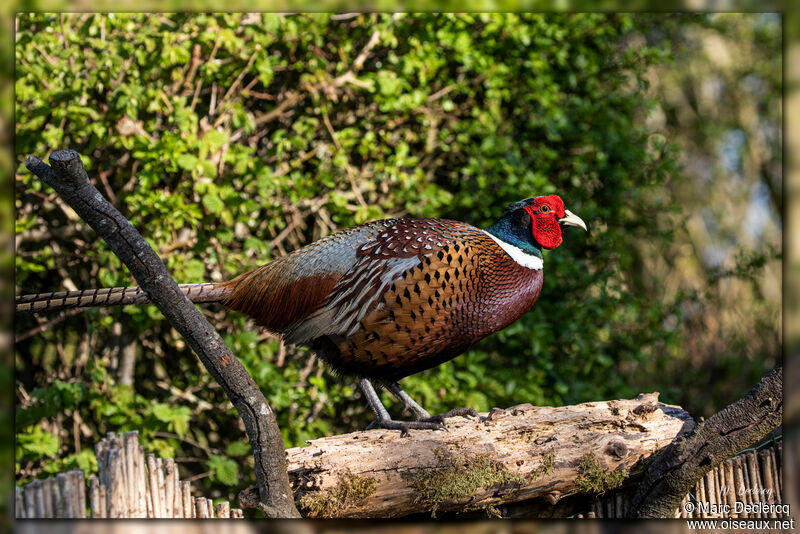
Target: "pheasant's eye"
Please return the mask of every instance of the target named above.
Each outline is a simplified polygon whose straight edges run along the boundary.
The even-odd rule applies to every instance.
[[[540,212],[542,213],[546,213],[550,211],[550,207],[547,205],[542,205],[540,208]]]

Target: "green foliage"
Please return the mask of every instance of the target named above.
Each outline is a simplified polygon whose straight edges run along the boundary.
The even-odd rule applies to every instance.
[[[189,419],[191,414],[189,408],[185,406],[174,407],[161,403],[156,403],[152,409],[153,415],[160,421],[168,424],[168,428],[181,436],[185,435],[188,427]]]
[[[39,427],[33,427],[30,432],[18,434],[17,439],[17,456],[29,455],[37,459],[43,457],[52,457],[59,451],[59,443],[58,436],[46,432]]]
[[[207,468],[211,473],[212,479],[228,486],[236,485],[239,481],[239,473],[237,463],[233,460],[220,455],[212,454],[207,463]]]
[[[248,455],[252,453],[252,450],[249,443],[242,441],[234,441],[226,446],[225,453],[229,456],[236,457]]]
[[[80,469],[87,473],[97,473],[97,460],[93,449],[83,449],[79,452],[62,458],[49,458],[43,467],[43,471],[50,477],[55,476],[60,473],[75,469]]]
[[[714,234],[697,231],[721,221],[751,219],[728,216],[724,186],[710,203],[699,192],[707,177],[695,177],[681,154],[692,147],[721,151],[737,124],[733,114],[697,124],[672,122],[701,116],[691,103],[674,102],[675,95],[702,95],[699,73],[716,72],[698,39],[706,32],[746,44],[748,55],[724,72],[727,87],[754,89],[733,95],[736,103],[756,102],[757,124],[780,126],[770,99],[780,88],[780,34],[768,20],[746,15],[717,18],[588,13],[362,14],[346,19],[325,14],[20,14],[15,45],[17,293],[134,283],[117,258],[23,166],[29,153],[44,158],[55,148],[72,148],[83,154],[93,181],[150,241],[178,282],[228,279],[327,234],[372,219],[403,215],[447,217],[486,227],[511,200],[555,192],[590,225],[589,234],[568,231],[563,246],[545,254],[546,282],[535,310],[455,360],[402,382],[407,391],[433,413],[463,405],[482,410],[523,402],[551,405],[630,396],[652,389],[694,411],[715,411],[752,386],[768,360],[779,356],[778,307],[764,290],[763,273],[775,267],[777,254],[726,226]],[[207,495],[227,497],[254,482],[244,433],[234,409],[185,344],[153,306],[90,310],[67,318],[16,345],[18,468],[20,482],[41,475],[49,457],[86,464],[86,450],[107,431],[139,430],[146,450],[180,459],[181,475],[213,474],[195,481]],[[273,404],[287,447],[309,439],[364,427],[370,419],[351,379],[334,377],[305,350],[283,346],[239,315],[207,305],[207,314]],[[763,163],[749,164],[741,147],[736,180],[723,173],[713,183],[753,185],[744,169],[773,169],[776,155],[770,143]],[[701,256],[720,242],[742,249],[712,271]],[[724,299],[729,284],[742,280],[754,289],[732,302]],[[35,317],[17,316],[18,335],[39,325]],[[774,232],[755,234],[779,248]],[[136,363],[131,374],[123,364],[132,352]],[[720,371],[727,380],[708,387]]]
[[[31,393],[32,402],[27,408],[17,407],[16,414],[16,428],[28,427],[47,417],[51,417],[65,410],[72,410],[78,407],[86,395],[86,387],[79,383],[68,383],[60,380],[56,380],[48,387],[35,388]]]
[[[119,431],[140,430],[142,442],[147,448],[163,457],[173,457],[182,437],[186,436],[191,415],[190,407],[155,402],[137,393],[129,386],[115,384],[104,367],[98,363],[89,368],[86,383],[68,383],[57,379],[46,387],[35,388],[30,394],[31,400],[25,407],[17,406],[16,423],[18,432],[16,453],[18,466],[25,462],[43,460],[50,462],[44,465],[44,472],[50,474],[77,467],[85,470],[87,476],[97,470],[96,460],[91,448],[67,455],[54,461],[53,457],[62,452],[64,448],[55,434],[43,430],[42,425],[53,419],[61,419],[64,415],[75,418],[79,409],[84,408],[83,417],[93,419],[99,423],[97,430],[100,437],[109,431]],[[156,435],[166,433],[175,437],[169,439],[155,439]],[[234,453],[242,448],[233,447]]]

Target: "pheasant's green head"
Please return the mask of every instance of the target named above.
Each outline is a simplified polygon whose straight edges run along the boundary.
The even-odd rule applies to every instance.
[[[512,203],[507,206],[502,215],[487,231],[496,237],[521,249],[530,254],[540,255],[541,248],[554,249],[563,242],[562,229],[568,226],[576,226],[587,230],[587,226],[582,219],[565,208],[563,201],[557,194],[547,196],[533,197]]]

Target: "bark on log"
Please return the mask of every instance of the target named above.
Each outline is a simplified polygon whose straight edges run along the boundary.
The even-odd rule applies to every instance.
[[[565,495],[603,491],[621,483],[628,473],[635,474],[642,470],[642,461],[695,427],[692,418],[679,407],[658,403],[658,392],[627,400],[595,402],[557,408],[522,405],[481,415],[480,419],[451,418],[447,420],[448,431],[412,431],[410,437],[403,438],[398,431],[372,430],[312,440],[306,447],[287,449],[287,464],[296,500],[306,517],[397,517],[426,512],[485,509],[491,513],[495,505],[543,496],[554,504]]]
[[[697,480],[722,462],[736,453],[755,444],[782,423],[783,409],[782,367],[777,367],[768,373],[743,397],[698,425],[691,435],[670,445],[648,468],[632,503],[632,510],[634,517],[642,518],[671,517],[684,495],[693,487]],[[751,488],[746,462],[736,472],[737,486]],[[744,499],[750,498],[749,492]]]

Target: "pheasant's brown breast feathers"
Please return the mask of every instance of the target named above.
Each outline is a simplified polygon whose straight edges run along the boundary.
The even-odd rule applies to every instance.
[[[482,231],[464,225],[458,231],[458,236],[440,240],[441,246],[424,249],[424,233],[421,248],[428,253],[418,257],[419,262],[402,273],[376,301],[375,309],[361,320],[359,330],[349,336],[336,339],[336,351],[327,350],[327,360],[345,372],[380,378],[394,379],[432,367],[457,355],[479,340],[516,320],[533,305],[541,287],[541,272],[522,267],[501,250],[495,242]],[[371,253],[380,249],[375,245]]]
[[[455,247],[467,253],[469,247],[462,245],[446,246],[434,253],[425,256],[418,265],[404,272],[382,296],[380,306],[361,321],[362,329],[340,345],[341,358],[359,360],[364,366],[374,369],[396,370],[428,365],[437,354],[449,353],[456,349],[456,345],[469,345],[472,338],[478,332],[472,332],[468,317],[474,310],[469,295],[478,292],[477,257],[452,252]]]

